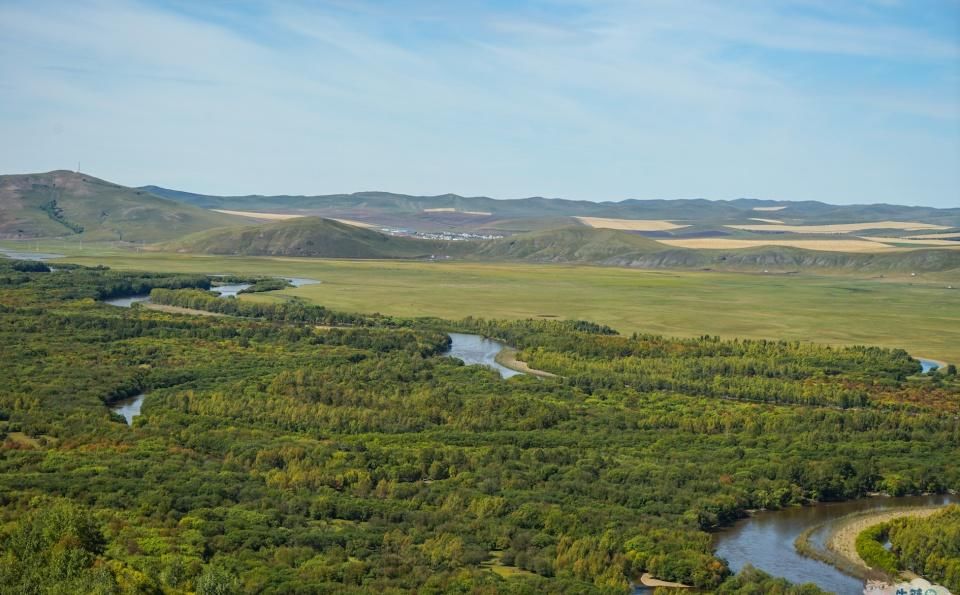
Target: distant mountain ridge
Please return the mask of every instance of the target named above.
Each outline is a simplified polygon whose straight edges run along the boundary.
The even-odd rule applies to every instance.
[[[495,217],[569,217],[580,216],[637,219],[666,219],[688,221],[744,220],[753,217],[795,220],[807,223],[858,222],[905,220],[960,227],[960,208],[941,209],[930,207],[881,204],[859,205],[833,205],[816,201],[785,201],[745,198],[731,200],[683,199],[628,199],[617,202],[596,202],[555,198],[532,197],[517,199],[496,199],[488,197],[467,197],[454,194],[419,196],[376,191],[325,195],[275,195],[215,196],[172,190],[157,186],[143,186],[141,190],[204,208],[264,211],[309,211],[332,216],[354,211],[380,212],[384,214],[421,213],[429,209],[454,209],[461,212],[489,213]]]
[[[884,272],[938,271],[960,276],[960,234],[960,210],[890,205],[838,206],[810,201],[799,203],[754,199],[724,201],[692,200],[630,200],[602,203],[536,197],[510,200],[446,195],[423,197],[377,192],[322,196],[216,197],[155,187],[127,188],[83,173],[56,171],[47,173],[0,176],[0,239],[66,238],[158,244],[165,249],[204,253],[339,258],[449,258],[466,260],[596,264],[627,267],[774,270],[833,269]],[[834,252],[826,252],[815,229],[788,227],[857,222],[921,222],[944,235],[936,247],[911,244],[910,234],[922,233],[893,227],[888,237],[874,238],[878,253],[852,253],[856,246],[872,249],[862,225],[831,235]],[[451,229],[507,237],[485,241],[447,241],[410,238],[409,230]],[[409,231],[390,234],[330,220],[334,218]],[[629,223],[622,231],[601,228],[591,217]],[[257,222],[256,213],[299,215],[283,221]],[[787,223],[780,228],[754,229],[757,222]],[[253,211],[252,217],[214,212],[213,208],[236,212]],[[783,246],[771,246],[785,236],[790,236]],[[722,238],[698,243],[689,238]],[[890,250],[902,239],[902,250]]]

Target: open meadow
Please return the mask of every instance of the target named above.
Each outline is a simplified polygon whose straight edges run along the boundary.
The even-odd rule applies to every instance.
[[[652,271],[609,267],[488,263],[336,260],[323,259],[208,256],[108,250],[92,253],[89,247],[85,253],[74,253],[67,261],[87,265],[104,264],[115,269],[182,272],[278,275],[316,279],[323,283],[264,294],[242,296],[246,300],[278,300],[294,296],[339,310],[413,316],[508,318],[579,318],[610,325],[622,333],[640,332],[680,336],[712,335],[812,341],[836,344],[864,344],[906,348],[911,354],[951,362],[960,362],[960,290],[948,288],[947,282],[925,280],[859,279],[839,276],[779,275],[685,271]],[[40,246],[56,253],[57,245]]]

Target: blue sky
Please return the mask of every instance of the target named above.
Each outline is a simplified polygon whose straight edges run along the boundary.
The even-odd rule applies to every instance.
[[[585,0],[244,2],[172,0],[155,2],[0,0],[0,173],[75,168],[127,185],[154,184],[207,193],[315,194],[379,189],[416,194],[457,193],[508,198],[537,195],[593,200],[750,197],[852,203],[884,202],[960,207],[960,0]]]

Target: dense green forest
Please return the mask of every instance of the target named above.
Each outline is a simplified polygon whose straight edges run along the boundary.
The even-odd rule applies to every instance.
[[[891,551],[896,557],[901,568],[912,570],[942,584],[954,592],[960,592],[960,506],[954,505],[944,510],[925,518],[906,517],[894,520],[887,524],[886,532],[891,544]]]
[[[917,516],[907,516],[871,526],[857,536],[856,544],[857,552],[871,567],[878,568],[894,577],[904,570],[913,571],[935,582],[941,583],[953,592],[960,592],[960,505],[951,505],[927,517]],[[883,545],[889,541],[889,550]]]
[[[753,510],[856,497],[875,491],[902,494],[960,489],[960,386],[952,375],[919,376],[920,365],[903,352],[870,348],[833,348],[803,343],[623,336],[606,327],[575,321],[415,320],[337,312],[295,301],[265,305],[214,296],[206,276],[133,273],[72,266],[45,267],[0,260],[0,593],[501,593],[625,593],[642,571],[723,593],[818,593],[814,586],[793,586],[749,568],[734,577],[713,552],[710,532]],[[443,356],[450,330],[470,331],[510,341],[533,366],[558,374],[556,378],[512,377]],[[102,304],[102,298],[151,292],[152,301],[227,314],[203,317]],[[129,427],[107,405],[146,391],[142,415]]]

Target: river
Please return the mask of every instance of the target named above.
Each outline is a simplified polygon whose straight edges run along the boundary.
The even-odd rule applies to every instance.
[[[241,284],[228,284],[210,287],[212,291],[219,293],[219,297],[237,297],[239,292],[251,286],[251,284],[239,283]],[[137,295],[103,300],[107,304],[122,307],[131,307],[133,303],[149,301],[149,295]],[[312,279],[292,277],[294,278],[285,278],[295,287],[321,283],[319,281]]]
[[[503,343],[472,334],[456,333],[449,333],[452,342],[450,349],[443,355],[458,358],[468,365],[478,364],[486,366],[498,371],[502,378],[509,378],[521,373],[503,366],[495,361],[497,354],[505,347]]]
[[[452,341],[450,349],[444,354],[462,360],[466,365],[478,364],[490,367],[498,371],[503,378],[508,378],[522,373],[504,367],[495,361],[496,355],[506,346],[502,343],[476,335],[459,333],[449,333]],[[113,412],[121,414],[126,420],[128,425],[132,425],[133,419],[140,414],[141,407],[146,395],[140,394],[133,397],[112,403],[110,407]],[[140,296],[136,298],[117,298],[106,302],[116,306],[128,307],[135,301],[143,301],[148,296]],[[224,289],[224,285],[216,289]]]
[[[716,556],[726,559],[734,573],[748,563],[775,576],[782,576],[795,583],[813,582],[823,589],[843,595],[863,594],[864,582],[844,574],[828,564],[802,556],[795,550],[794,541],[804,529],[856,512],[902,507],[943,505],[960,501],[960,497],[948,495],[867,498],[838,503],[826,503],[814,506],[788,508],[783,510],[758,513],[715,535]],[[823,546],[830,528],[825,527],[811,534],[811,541],[819,547]]]
[[[32,252],[17,251],[0,248],[0,253],[8,258],[16,260],[43,261],[63,257],[63,254],[50,253]]]
[[[219,292],[221,297],[237,297],[239,292],[251,286],[249,283],[242,283],[238,284],[228,284],[211,287],[211,291]],[[307,285],[318,284],[322,281],[307,278],[291,277],[278,277],[286,280],[295,288],[301,287]]]
[[[237,297],[240,291],[248,288],[253,284],[247,283],[241,283],[237,284],[227,284],[210,287],[211,291],[219,293],[219,297]]]
[[[307,285],[318,284],[322,281],[312,279],[295,277],[283,277],[295,288]]]
[[[129,296],[109,299],[104,301],[105,304],[122,307],[130,308],[133,303],[142,302],[149,300],[149,295],[137,295],[135,296]]]
[[[125,418],[127,425],[132,426],[133,419],[140,415],[141,407],[146,395],[142,393],[133,397],[117,401],[111,404],[110,408],[112,412],[120,414]]]
[[[238,284],[228,284],[211,287],[212,291],[220,292],[220,297],[238,296],[239,292],[251,286],[249,283],[242,283]],[[322,282],[310,278],[288,277],[278,277],[284,279],[290,283],[293,288],[301,287],[307,285],[318,284]]]

